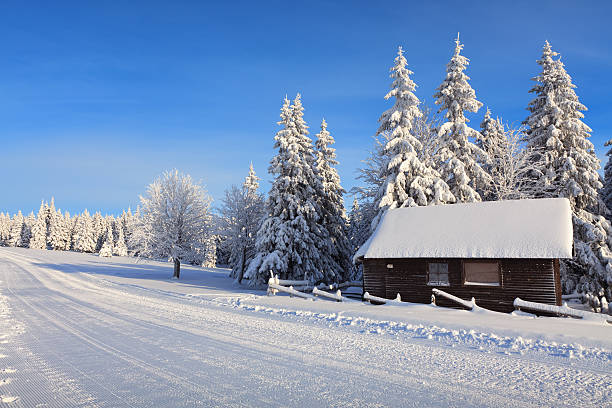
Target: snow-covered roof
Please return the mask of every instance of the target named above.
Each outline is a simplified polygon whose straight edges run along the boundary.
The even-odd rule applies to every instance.
[[[549,199],[512,200],[504,201],[403,208],[388,210],[371,237],[356,253],[355,259],[388,258],[572,258],[573,235],[570,202],[564,198]]]

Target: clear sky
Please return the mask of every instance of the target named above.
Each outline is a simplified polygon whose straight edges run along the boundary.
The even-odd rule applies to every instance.
[[[242,183],[251,160],[267,191],[271,177],[267,172],[283,96],[302,93],[306,119],[314,137],[324,116],[335,139],[341,178],[346,190],[357,184],[355,172],[371,147],[379,115],[390,106],[383,98],[390,84],[388,73],[399,45],[403,46],[420,98],[431,103],[434,91],[443,79],[458,30],[465,45],[463,54],[472,60],[467,72],[478,99],[509,123],[520,123],[526,116],[532,77],[539,73],[538,59],[545,39],[561,54],[582,102],[589,108],[584,121],[594,130],[591,139],[600,158],[605,158],[603,143],[612,137],[612,50],[612,2],[539,1],[377,2],[335,1],[313,2],[167,1],[29,2],[4,0],[0,12],[0,211],[37,210],[41,200],[54,196],[57,206],[74,214],[86,208],[112,214],[136,206],[147,185],[166,169],[177,168],[204,183],[218,205],[228,185]],[[470,117],[477,129],[485,109]]]

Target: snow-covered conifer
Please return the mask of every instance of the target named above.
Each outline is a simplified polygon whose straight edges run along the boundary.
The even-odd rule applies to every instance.
[[[202,186],[192,181],[191,177],[174,170],[163,174],[148,186],[146,196],[140,197],[142,207],[141,212],[142,222],[140,254],[157,258],[171,258],[174,263],[174,277],[180,278],[180,263],[184,260],[190,261],[198,254],[205,254],[203,261],[209,262],[208,258],[210,250],[205,246],[209,244],[211,233],[210,228],[211,218],[209,212],[209,208],[211,200]]]
[[[259,180],[251,163],[248,175],[241,188],[233,186],[225,192],[225,196],[221,210],[222,218],[221,227],[224,232],[226,244],[230,252],[229,262],[232,269],[231,277],[241,282],[245,271],[255,252],[255,241],[258,229],[265,212],[265,202],[263,196],[258,192]]]
[[[123,230],[123,232],[126,244],[126,246],[129,241],[131,235],[130,224],[132,221],[133,215],[129,206],[127,211],[124,210],[118,220],[120,225]]]
[[[29,215],[24,218],[24,227],[22,230],[21,242],[23,247],[28,248],[30,247],[30,243],[32,231],[33,226],[36,221],[36,216],[35,218],[34,214],[32,210]]]
[[[538,196],[567,197],[571,203],[573,215],[575,257],[562,268],[563,287],[566,292],[576,291],[600,297],[604,295],[612,299],[612,254],[610,250],[610,225],[604,217],[605,205],[598,193],[602,186],[598,172],[600,165],[595,153],[593,144],[589,140],[591,129],[581,121],[586,108],[578,99],[575,88],[560,59],[553,59],[556,54],[546,41],[542,57],[537,63],[542,66],[542,73],[535,78],[536,84],[531,90],[536,96],[529,104],[528,109],[530,114],[525,123],[529,126],[526,138],[528,147],[538,150],[544,158],[544,167],[534,180]]]
[[[81,252],[96,252],[96,244],[94,227],[92,218],[86,208],[83,213],[79,215],[75,225],[74,242],[74,250]]]
[[[386,133],[389,135],[383,151],[385,159],[381,175],[384,180],[375,200],[379,209],[378,215],[374,219],[372,223],[372,231],[376,227],[383,213],[388,209],[401,207],[435,205],[455,201],[448,185],[441,179],[439,173],[419,159],[418,152],[422,147],[421,143],[412,133],[412,128],[415,118],[421,117],[422,113],[419,108],[419,101],[414,92],[416,85],[410,78],[412,71],[407,69],[407,62],[400,47],[390,76],[393,80],[390,91],[386,94],[385,99],[395,98],[394,105],[382,114],[379,120],[380,124],[378,134]]]
[[[36,222],[32,225],[31,236],[29,247],[35,249],[47,249],[47,207],[45,203],[41,201],[41,205],[36,218]]]
[[[469,84],[469,78],[464,72],[469,63],[468,59],[460,54],[463,47],[457,36],[454,54],[447,66],[447,75],[434,96],[440,112],[446,111],[445,116],[447,122],[441,125],[438,132],[439,139],[439,148],[434,159],[438,170],[450,188],[457,202],[469,202],[482,201],[478,191],[485,190],[490,181],[490,176],[481,168],[480,163],[489,161],[486,152],[471,142],[470,138],[478,140],[482,137],[478,132],[467,125],[468,120],[465,116],[465,112],[477,112],[482,105],[476,98],[475,93]]]
[[[358,198],[354,198],[348,218],[349,223],[348,236],[351,246],[353,255],[361,245],[368,239],[371,234],[370,223],[365,218],[363,212],[363,208],[359,203]]]
[[[104,235],[104,240],[101,248],[99,252],[99,256],[102,257],[112,257],[113,253],[113,233],[111,223],[107,224],[106,232]]]
[[[0,213],[0,246],[8,246],[8,242],[10,234],[10,224],[11,224],[9,215],[4,213]]]
[[[105,239],[106,231],[106,227],[105,223],[104,218],[99,211],[93,215],[92,220],[92,228],[94,240],[96,244],[94,252],[99,252]]]
[[[128,254],[132,254],[135,248],[131,246],[132,241],[132,236],[134,232],[139,221],[138,210],[136,214],[134,214],[132,212],[130,207],[128,210],[123,212],[121,216],[121,224],[123,227],[124,236],[126,245],[128,250]]]
[[[69,249],[70,237],[69,233],[70,233],[66,220],[64,216],[59,209],[57,212],[51,214],[50,237],[49,241],[51,246],[54,250],[65,250]]]
[[[371,225],[372,217],[367,214],[368,208],[373,208],[373,206],[369,205],[365,207],[361,206],[355,197],[348,218],[349,223],[348,232],[348,237],[351,247],[351,255],[354,255],[357,250],[367,241],[371,234]],[[362,265],[352,265],[350,280],[362,280]],[[371,211],[375,214],[377,212]]]
[[[312,141],[308,138],[299,93],[292,106],[286,97],[281,110],[281,129],[276,133],[274,146],[278,151],[271,161],[269,173],[275,176],[269,195],[267,206],[267,215],[258,231],[256,240],[257,254],[250,263],[244,276],[250,280],[251,284],[264,283],[269,276],[270,271],[285,279],[304,279],[314,282],[335,280],[335,276],[327,275],[331,272],[320,270],[321,251],[329,242],[326,229],[320,224],[320,212],[316,194],[322,191],[321,183],[315,172]]]
[[[119,218],[117,221],[117,238],[113,248],[113,255],[122,256],[128,256],[128,251],[124,234],[124,229],[122,223]]]
[[[203,236],[200,247],[202,249],[197,252],[199,256],[196,259],[195,265],[199,265],[203,267],[210,268],[215,268],[217,261],[216,253],[217,248],[216,247],[217,238],[210,229]],[[210,217],[208,223],[211,223]]]
[[[421,103],[420,110],[422,114],[414,118],[411,132],[421,144],[421,149],[416,152],[418,157],[424,164],[435,168],[434,158],[439,147],[439,143],[438,130],[444,121],[443,116],[435,110],[423,103]]]
[[[52,231],[54,228],[55,218],[56,214],[56,210],[54,202],[54,197],[52,197],[50,203],[45,206],[46,231],[46,245],[48,249],[54,249],[52,241]]]
[[[76,217],[71,217],[70,213],[67,210],[64,215],[64,219],[66,231],[66,235],[65,250],[69,250],[73,249],[74,235],[75,228],[76,222]]]
[[[334,274],[342,281],[348,280],[352,267],[352,253],[347,234],[348,222],[343,200],[344,190],[340,183],[340,178],[335,167],[338,163],[336,157],[335,148],[331,147],[335,142],[327,128],[327,122],[323,119],[321,125],[321,130],[316,136],[316,169],[322,183],[323,193],[320,197],[321,222],[327,229],[330,242],[330,253],[331,259],[328,263],[330,268],[336,268]]]
[[[605,204],[608,211],[607,216],[608,220],[612,220],[612,155],[612,147],[607,151],[606,155],[608,158],[604,168],[604,183],[602,188],[600,192],[601,197]],[[612,146],[612,138],[605,143],[605,146]]]
[[[127,241],[128,251],[128,255],[141,256],[146,256],[149,252],[147,238],[151,232],[149,231],[150,225],[145,223],[140,211],[140,207],[137,208],[128,224],[129,238]]]
[[[12,217],[8,242],[8,246],[13,247],[19,247],[23,246],[21,238],[22,236],[22,231],[24,227],[24,218],[20,210],[18,213]]]

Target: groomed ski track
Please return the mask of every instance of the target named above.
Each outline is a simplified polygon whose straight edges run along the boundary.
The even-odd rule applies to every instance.
[[[81,254],[67,254],[64,263],[57,262],[62,256],[39,251],[0,248],[0,406],[21,407],[100,407],[289,406],[312,407],[343,406],[470,406],[475,407],[612,406],[612,361],[607,358],[574,359],[542,352],[506,353],[497,349],[398,334],[372,333],[359,324],[329,324],[327,320],[288,314],[258,313],[256,308],[236,307],[236,299],[250,300],[255,295],[242,291],[218,294],[202,285],[199,297],[112,279],[102,271],[120,270],[129,278],[126,263],[116,264]],[[147,264],[132,264],[134,277],[147,268]],[[184,274],[196,274],[199,270],[185,268]],[[155,266],[166,269],[170,277],[171,265]]]

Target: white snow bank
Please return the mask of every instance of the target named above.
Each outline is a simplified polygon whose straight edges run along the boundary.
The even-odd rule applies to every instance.
[[[504,319],[501,314],[479,308],[477,313],[455,310],[449,313],[456,322],[440,326],[441,321],[436,322],[435,316],[439,317],[446,311],[431,305],[391,302],[385,306],[369,306],[383,313],[364,313],[363,309],[357,314],[351,313],[351,308],[346,308],[346,304],[342,304],[342,309],[316,308],[315,303],[292,299],[291,304],[285,303],[284,307],[269,305],[265,306],[256,299],[227,299],[228,304],[238,309],[302,321],[320,321],[334,327],[352,327],[364,333],[426,339],[442,342],[456,346],[460,345],[474,347],[488,353],[502,350],[503,354],[543,353],[559,357],[585,359],[595,359],[605,363],[612,362],[612,353],[611,349],[594,346],[586,346],[581,343],[550,340],[544,336],[524,337],[535,334],[526,332],[523,323],[530,321],[539,326],[541,331],[549,324],[555,325],[554,318],[538,318],[526,316],[508,316],[505,323],[512,328],[521,328],[518,332],[509,335],[505,333],[512,330],[504,330],[493,333],[487,330],[482,331],[467,324],[471,316],[476,320],[490,321]],[[428,315],[435,318],[428,322],[422,322],[414,318],[413,313],[421,318]],[[303,307],[295,308],[297,301],[300,306],[308,305],[308,309]],[[583,331],[590,326],[582,326]],[[568,319],[569,326],[574,322]]]
[[[566,198],[515,200],[504,201],[403,208],[388,210],[373,235],[357,252],[356,258],[438,258],[442,257],[455,258],[572,258],[572,225],[570,204]]]

